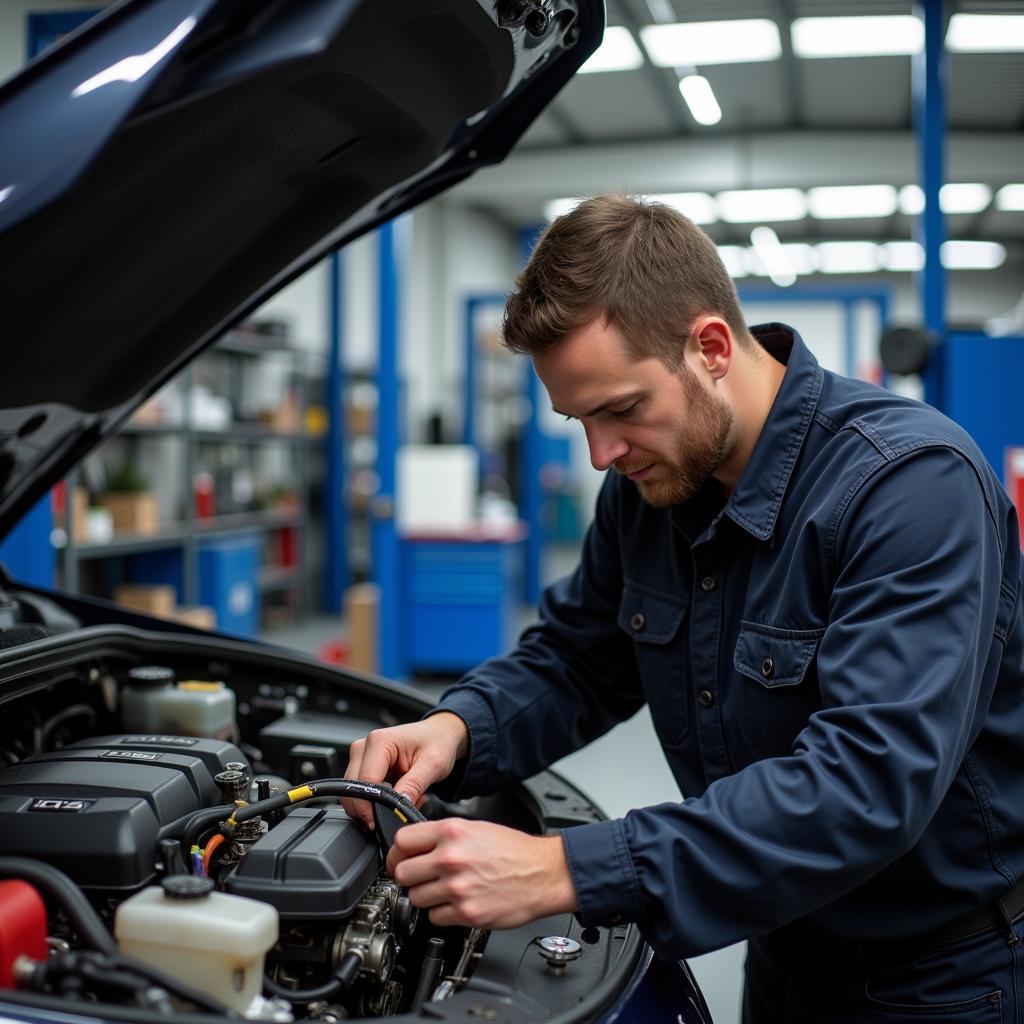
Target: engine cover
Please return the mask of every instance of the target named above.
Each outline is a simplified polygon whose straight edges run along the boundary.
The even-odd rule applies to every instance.
[[[261,900],[275,906],[283,920],[296,919],[315,921],[341,920],[348,917],[373,883],[382,865],[382,859],[376,841],[360,824],[349,818],[339,806],[324,808],[298,807],[254,844],[239,865],[224,882],[225,892]]]
[[[91,895],[123,897],[155,880],[155,846],[173,822],[197,810],[223,802],[214,777],[227,763],[247,761],[235,745],[218,740],[154,735],[116,735],[82,741],[50,753],[34,755],[0,772],[0,855],[32,857],[61,869]]]

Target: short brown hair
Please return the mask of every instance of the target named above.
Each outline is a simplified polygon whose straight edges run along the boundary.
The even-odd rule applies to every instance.
[[[503,318],[503,340],[508,349],[522,354],[538,355],[554,347],[563,337],[603,316],[622,333],[636,358],[656,357],[673,369],[680,365],[687,334],[698,316],[717,314],[729,324],[740,344],[749,345],[749,337],[734,286],[711,239],[690,220],[667,205],[617,194],[604,194],[586,200],[547,227],[508,299]]]

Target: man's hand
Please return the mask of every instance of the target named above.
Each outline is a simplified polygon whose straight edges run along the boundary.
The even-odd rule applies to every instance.
[[[467,755],[469,743],[468,730],[463,720],[451,712],[439,712],[420,722],[372,731],[367,737],[352,744],[345,777],[375,783],[387,781],[419,806],[428,787],[450,775],[456,760]],[[345,798],[340,802],[350,816],[373,828],[372,810],[367,802]]]
[[[387,860],[387,868],[396,880],[408,888],[412,903],[428,911],[431,922],[438,926],[459,925],[478,928],[511,928],[547,915],[578,910],[577,900],[560,835],[534,836],[491,823],[452,818],[439,821],[407,825],[399,829]]]

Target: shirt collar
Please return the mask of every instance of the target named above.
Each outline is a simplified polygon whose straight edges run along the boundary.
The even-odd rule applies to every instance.
[[[786,365],[785,375],[751,456],[723,513],[759,540],[766,540],[772,535],[781,505],[799,453],[806,436],[822,390],[824,374],[817,361],[794,329],[779,323],[768,323],[751,328],[752,335],[772,357]]]

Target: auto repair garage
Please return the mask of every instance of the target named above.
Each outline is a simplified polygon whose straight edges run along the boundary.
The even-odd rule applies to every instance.
[[[1024,4],[1011,0],[460,0],[259,0],[10,0],[0,6],[0,301],[7,340],[0,484],[0,1017],[130,1019],[629,1021],[1007,1020],[1024,1018],[1024,829],[1021,558],[1024,448]]]

